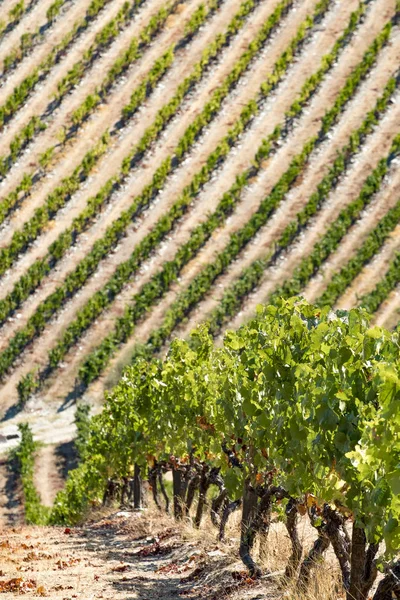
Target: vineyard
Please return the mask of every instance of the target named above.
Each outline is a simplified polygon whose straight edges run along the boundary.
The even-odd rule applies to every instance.
[[[105,392],[124,396],[122,373],[140,379],[145,365],[156,372],[172,343],[172,358],[180,343],[193,353],[204,344],[236,351],[230,330],[244,331],[260,305],[282,308],[291,297],[302,296],[324,315],[327,306],[336,311],[364,309],[371,315],[370,326],[393,331],[393,345],[400,319],[400,0],[42,0],[0,0],[0,434],[31,436],[50,444],[70,442],[76,433],[76,407],[90,405],[92,415],[101,411]],[[302,488],[288,477],[272,495],[297,515],[297,498],[309,494],[330,503],[333,494],[326,462],[310,476],[305,452],[301,466]],[[192,446],[217,457],[209,468],[221,468],[228,455],[208,440],[215,414],[209,412],[193,433]],[[36,465],[27,463],[29,503],[42,523],[52,517],[31,482]],[[238,434],[244,423],[217,424],[225,436],[259,436],[244,445],[267,448],[258,429]],[[355,583],[351,563],[343,573],[344,588],[357,600],[367,598],[367,581]],[[223,482],[232,500],[247,480],[229,469]],[[268,469],[281,468],[298,449],[279,445]],[[251,556],[252,539],[242,543],[241,551],[253,575],[259,571]],[[143,457],[157,455],[156,448],[141,449],[141,460],[129,454],[120,458],[144,468]],[[113,456],[112,474],[125,475],[129,466]],[[292,414],[287,424],[298,444],[308,437],[295,427]],[[365,535],[384,539],[381,525],[372,521]],[[300,569],[295,544],[287,575]],[[256,454],[254,466],[266,473],[266,456]],[[75,512],[57,515],[60,520],[78,518],[84,508],[80,505]],[[161,439],[177,435],[188,441],[181,431],[158,431]],[[170,454],[183,458],[191,449],[170,447]],[[277,428],[279,417],[271,411],[271,420],[261,426]],[[368,509],[353,497],[351,513]],[[200,338],[208,332],[207,342],[189,336],[197,326]],[[272,496],[260,495],[258,503],[271,505]],[[211,383],[217,376],[204,357]],[[273,475],[259,486],[271,490]],[[328,530],[336,519],[325,514]],[[319,371],[317,366],[309,381],[315,384]],[[385,536],[388,549],[398,543]],[[221,418],[242,419],[239,413]],[[345,452],[358,452],[351,443]]]

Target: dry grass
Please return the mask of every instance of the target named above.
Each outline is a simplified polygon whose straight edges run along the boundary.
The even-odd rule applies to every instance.
[[[339,566],[330,548],[323,561],[315,567],[311,578],[310,587],[306,594],[300,592],[296,587],[294,582],[290,582],[279,576],[272,579],[267,578],[249,592],[242,591],[237,595],[227,597],[242,600],[255,597],[282,600],[288,598],[292,600],[338,600],[344,597]],[[175,525],[180,533],[181,538],[190,543],[194,543],[205,552],[211,548],[219,549],[226,558],[226,563],[230,563],[234,568],[243,569],[238,552],[240,538],[241,510],[232,514],[226,528],[226,539],[223,543],[217,541],[217,530],[213,525],[208,514],[203,518],[201,529],[196,529],[190,519]],[[284,523],[274,519],[268,536],[258,536],[253,551],[253,555],[260,565],[265,573],[280,573],[284,571],[291,553],[291,544]],[[299,522],[298,530],[300,539],[303,546],[303,557],[305,557],[311,548],[316,537],[315,531],[311,526],[307,518],[303,517]],[[277,587],[277,592],[270,588],[273,581]],[[255,591],[266,595],[254,595]]]

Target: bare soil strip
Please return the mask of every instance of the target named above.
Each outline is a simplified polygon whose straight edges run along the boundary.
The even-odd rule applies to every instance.
[[[382,249],[364,269],[352,283],[336,304],[337,308],[343,308],[348,309],[357,306],[361,297],[366,294],[372,291],[380,280],[386,273],[395,254],[400,249],[400,238],[399,240],[400,227],[397,227],[392,233],[388,240],[384,245]],[[386,190],[392,201],[399,198],[399,187],[397,186],[393,189],[391,187]]]
[[[0,51],[3,45],[7,44],[9,38],[12,37],[16,30],[19,30],[18,40],[27,24],[26,21],[38,8],[38,0],[33,0],[33,2],[26,0],[23,5],[19,22],[15,23],[16,18],[15,14],[10,14],[12,10],[16,8],[20,0],[11,0],[7,1],[2,0],[0,3],[1,7],[1,14],[2,34],[0,34]],[[7,34],[3,31],[11,25],[11,29]],[[25,25],[22,25],[23,21]]]
[[[39,450],[35,458],[35,476],[34,480],[35,486],[40,495],[42,504],[49,507],[53,504],[56,493],[63,488],[64,484],[60,467],[59,466],[60,459],[56,453],[56,447],[53,445],[44,445]]]
[[[22,527],[1,530],[5,540],[0,549],[0,558],[2,566],[2,583],[15,579],[16,590],[5,595],[10,599],[19,596],[21,589],[27,598],[46,596],[56,599],[76,598],[112,600],[119,599],[175,600],[179,597],[188,597],[194,600],[209,600],[222,597],[227,600],[256,598],[274,600],[281,596],[275,583],[269,580],[257,583],[239,576],[243,568],[235,555],[234,542],[216,545],[213,534],[203,530],[200,535],[174,522],[172,518],[152,511],[135,512],[108,510],[97,516],[81,527],[72,528],[48,527]],[[283,559],[289,556],[289,547],[285,541],[282,526],[273,527],[273,536],[280,539],[280,552]]]

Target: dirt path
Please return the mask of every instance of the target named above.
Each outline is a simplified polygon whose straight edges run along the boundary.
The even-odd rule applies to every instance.
[[[17,428],[19,423],[29,422],[31,428],[35,439],[45,444],[50,445],[57,446],[56,454],[62,470],[66,468],[61,464],[73,460],[71,457],[64,460],[61,456],[61,449],[70,443],[76,436],[76,427],[74,421],[76,407],[72,403],[61,407],[59,402],[49,403],[45,403],[40,399],[35,398],[28,403],[25,410],[17,413],[13,410],[7,411],[5,406],[1,406],[0,419],[0,433],[4,435],[19,433]],[[5,452],[17,445],[18,441],[10,440],[2,445],[1,450]],[[91,414],[96,414],[100,409],[100,405],[92,407]]]
[[[56,454],[56,447],[52,445],[45,445],[40,448],[36,457],[35,486],[40,495],[42,504],[46,506],[52,506],[56,493],[63,488],[64,483],[61,474],[58,463],[59,459]]]
[[[187,527],[177,524],[169,517],[150,512],[115,512],[96,518],[80,528],[20,527],[13,530],[2,530],[7,537],[0,549],[0,557],[2,568],[1,583],[6,582],[13,578],[20,578],[20,585],[25,584],[25,598],[47,596],[53,598],[60,598],[144,600],[175,600],[180,597],[186,597],[196,600],[210,600],[222,598],[229,600],[276,600],[282,597],[282,591],[278,592],[277,582],[271,577],[257,583],[250,580],[241,581],[237,571],[243,571],[242,563],[238,560],[235,546],[237,541],[216,545],[214,529],[208,532],[203,529],[200,536]],[[272,536],[279,541],[281,561],[287,559],[290,550],[284,539],[283,528],[273,526]],[[10,599],[20,595],[21,590],[5,595]]]

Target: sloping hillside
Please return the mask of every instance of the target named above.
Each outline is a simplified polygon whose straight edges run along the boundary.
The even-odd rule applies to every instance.
[[[26,3],[12,16],[11,2],[3,4],[9,18],[0,36],[0,181],[0,359],[2,432],[15,431],[20,409],[26,407],[37,435],[49,443],[72,437],[72,405],[82,396],[98,407],[105,389],[115,383],[138,343],[149,344],[154,352],[162,352],[174,335],[185,336],[198,323],[208,320],[215,338],[251,317],[257,304],[300,293],[310,300],[348,308],[361,304],[374,313],[378,324],[396,327],[398,319],[398,224],[400,219],[398,153],[400,32],[398,22],[400,7],[394,0],[347,1],[316,0],[217,0],[180,2],[99,0],[79,2],[58,0],[54,3]]]

